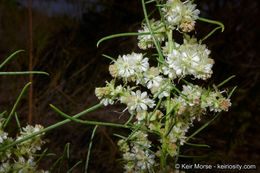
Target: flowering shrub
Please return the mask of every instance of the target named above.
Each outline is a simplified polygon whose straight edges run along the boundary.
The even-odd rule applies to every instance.
[[[223,24],[217,21],[199,17],[200,12],[192,1],[170,0],[153,0],[147,1],[141,0],[146,22],[141,24],[141,29],[136,33],[127,33],[112,35],[101,39],[97,45],[105,40],[121,36],[138,36],[138,45],[142,52],[148,49],[156,49],[157,53],[140,53],[134,52],[124,55],[119,55],[117,59],[103,55],[112,60],[109,71],[113,79],[103,87],[95,88],[95,94],[101,102],[73,116],[69,116],[54,106],[50,105],[55,111],[66,119],[43,129],[41,125],[32,126],[28,125],[20,130],[20,134],[15,139],[8,137],[8,133],[4,130],[14,111],[23,93],[30,83],[25,86],[8,117],[0,120],[0,172],[47,172],[42,170],[37,170],[37,162],[34,157],[35,152],[41,149],[41,145],[45,143],[41,138],[44,133],[71,121],[89,125],[96,125],[92,133],[85,164],[85,173],[87,173],[93,139],[98,126],[108,126],[131,129],[131,133],[127,137],[119,134],[114,134],[120,138],[118,145],[123,154],[125,172],[151,173],[156,172],[183,172],[173,169],[178,160],[181,145],[206,146],[204,145],[187,143],[188,141],[215,120],[221,111],[228,111],[231,104],[230,98],[236,87],[230,93],[219,88],[235,76],[232,76],[218,85],[205,87],[194,84],[194,80],[206,80],[212,77],[214,61],[210,56],[210,50],[202,42],[219,29],[224,30]],[[128,111],[131,115],[126,123],[120,124],[82,120],[78,118],[102,106],[114,105],[118,103],[125,105],[123,112]],[[203,38],[198,40],[194,34],[196,20],[218,25],[217,27]],[[209,112],[217,113],[212,119],[189,136],[188,131],[195,121],[198,121]],[[149,20],[148,16],[153,16],[147,14],[146,5],[151,3],[156,4],[157,12],[161,16],[160,20],[154,19]],[[0,72],[0,75],[7,74],[48,74],[43,72]],[[175,38],[175,33],[183,34],[183,42],[177,42]],[[0,66],[4,66],[18,51],[6,59]],[[59,161],[61,166],[64,155],[55,162],[54,167]],[[82,162],[78,161],[68,172],[72,170]],[[67,145],[65,153],[69,153]],[[1,119],[5,112],[0,114]]]
[[[107,83],[105,87],[96,88],[95,94],[105,106],[112,104],[121,103],[125,105],[124,111],[128,111],[132,115],[129,120],[125,125],[129,125],[133,132],[127,137],[116,135],[121,138],[118,143],[119,148],[123,152],[124,166],[126,172],[156,172],[160,170],[171,169],[171,160],[178,160],[179,150],[180,146],[184,145],[190,138],[185,136],[195,120],[200,120],[201,116],[206,115],[208,111],[215,112],[228,111],[231,103],[226,91],[222,91],[216,86],[204,88],[184,80],[188,75],[194,79],[207,80],[212,76],[212,69],[214,61],[210,56],[210,51],[205,44],[202,44],[203,39],[198,41],[193,34],[191,37],[188,33],[194,30],[196,21],[200,12],[192,1],[169,0],[164,3],[155,0],[148,3],[156,2],[161,16],[161,20],[151,19],[149,21],[144,1],[142,1],[146,22],[142,24],[142,28],[138,32],[138,45],[140,49],[145,50],[156,47],[157,51],[156,57],[157,61],[157,65],[150,65],[149,60],[154,58],[148,54],[132,52],[131,54],[123,55],[119,55],[117,59],[111,58],[113,62],[109,67],[109,71],[113,79]],[[173,33],[177,31],[183,35],[183,43],[178,43],[174,40]],[[177,89],[177,84],[182,83],[179,81],[183,81],[182,89]],[[201,18],[202,21],[213,23],[213,21]],[[149,135],[156,135],[156,140]],[[118,37],[115,34],[109,38]],[[134,116],[134,122],[130,122]],[[220,23],[215,20],[215,24]]]

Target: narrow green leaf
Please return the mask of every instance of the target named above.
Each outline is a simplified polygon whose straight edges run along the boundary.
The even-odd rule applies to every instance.
[[[237,76],[234,75],[230,76],[230,77],[219,84],[218,83],[217,88],[221,87],[222,86],[229,81],[235,77]]]
[[[16,55],[19,53],[25,51],[23,50],[19,50],[17,51],[12,54],[7,58],[4,60],[5,61],[0,64],[0,69],[11,59]]]
[[[110,56],[103,54],[101,55],[113,61],[114,63],[116,60]]]
[[[198,129],[191,135],[185,140],[187,141],[193,137],[208,126],[210,124],[219,116],[221,112],[220,112],[218,113],[217,114],[217,115],[209,121],[203,125]]]
[[[150,3],[155,2],[155,0],[150,0],[146,2],[145,3],[145,4],[149,4]]]
[[[47,147],[41,154],[33,154],[34,157],[39,157],[39,159],[35,162],[38,163],[39,163],[41,159],[45,156],[55,156],[55,154],[51,153],[46,154],[46,153],[48,149]]]
[[[217,30],[223,28],[220,26],[213,29],[213,30],[200,40],[199,43],[201,43],[215,33]]]
[[[68,161],[70,158],[70,143],[67,143],[66,146],[66,154]]]
[[[127,36],[133,36],[144,35],[148,35],[152,34],[149,32],[145,32],[147,33],[125,33],[115,34],[104,37],[97,42],[97,48],[100,44],[100,43],[104,42],[103,41],[115,38]]]
[[[22,130],[19,119],[18,118],[17,113],[15,111],[15,116],[16,122],[20,132],[22,131]]]
[[[78,161],[74,166],[67,171],[67,173],[72,173],[72,172],[76,167],[82,163],[82,161]]]
[[[219,25],[222,29],[221,31],[223,32],[225,28],[223,23],[219,22],[219,21],[207,19],[205,18],[199,17],[198,20],[208,23]]]
[[[230,99],[237,87],[236,85],[229,94],[228,97],[228,99]]]
[[[67,157],[68,161],[70,158],[70,143],[66,143],[66,145],[65,145],[63,153],[62,158],[60,161],[59,171],[58,172],[60,173],[61,172],[63,167],[64,167],[64,164],[63,164],[66,157]]]
[[[49,74],[45,72],[37,71],[25,71],[23,72],[0,72],[0,75],[19,75],[34,74],[38,74],[47,75],[48,77]]]
[[[203,147],[210,148],[210,146],[205,144],[196,144],[185,142],[183,143],[190,146],[199,147]]]
[[[57,159],[50,168],[49,171],[52,172],[53,170],[63,157],[63,155]]]
[[[90,156],[92,145],[95,133],[98,127],[98,125],[96,125],[93,130],[92,133],[89,145],[88,150],[86,161],[85,166],[85,173],[89,172],[88,171],[88,168]]]
[[[9,115],[3,125],[3,128],[5,128],[9,122],[11,118],[11,117],[13,114],[18,104],[21,99],[21,98],[28,87],[31,83],[32,82],[30,82],[26,84],[22,90],[19,96],[18,97],[18,98],[15,103]]]
[[[7,111],[5,111],[0,114],[0,118],[1,118],[5,115]]]
[[[38,135],[49,131],[55,128],[63,125],[69,122],[71,122],[70,118],[62,121],[45,128],[39,131],[35,132],[30,135],[26,136],[23,138],[15,141],[11,143],[0,148],[0,152],[5,150],[16,145],[32,138]],[[85,110],[73,116],[73,118],[77,118],[86,114],[104,105],[102,104],[98,104],[93,106],[92,107]]]

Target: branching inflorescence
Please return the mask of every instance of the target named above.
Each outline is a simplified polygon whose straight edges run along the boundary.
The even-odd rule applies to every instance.
[[[201,116],[206,115],[208,111],[215,112],[227,111],[231,105],[230,96],[225,97],[226,91],[221,91],[214,84],[212,88],[204,88],[186,81],[183,79],[189,75],[192,79],[207,80],[212,76],[212,69],[214,61],[210,56],[210,51],[205,44],[203,44],[193,36],[189,36],[188,33],[194,30],[196,21],[199,17],[200,12],[192,1],[168,0],[167,2],[154,0],[146,3],[156,3],[158,9],[161,15],[161,19],[157,20],[153,19],[149,20],[145,6],[146,2],[142,1],[146,21],[136,35],[138,35],[138,45],[140,49],[145,50],[152,48],[156,48],[158,52],[156,55],[157,64],[151,65],[147,54],[138,53],[132,52],[131,54],[119,55],[116,60],[112,58],[113,62],[109,67],[109,71],[113,79],[104,86],[106,87],[96,88],[95,92],[97,96],[105,106],[120,103],[126,105],[124,111],[127,111],[135,117],[131,134],[127,137],[117,135],[120,139],[118,143],[120,150],[124,153],[123,158],[125,162],[124,167],[126,172],[156,172],[162,170],[174,168],[173,161],[178,159],[179,151],[180,146],[185,144],[190,138],[185,136],[195,120],[200,120]],[[178,32],[183,34],[183,43],[177,43],[174,39],[173,32]],[[218,24],[222,27],[223,25],[219,22],[201,18],[201,20],[211,23]],[[181,80],[184,84],[180,90],[176,86],[180,84]],[[114,35],[115,38],[120,35]]]

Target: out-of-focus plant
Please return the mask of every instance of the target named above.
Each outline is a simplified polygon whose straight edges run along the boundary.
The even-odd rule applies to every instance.
[[[119,134],[114,134],[118,137],[121,138],[118,143],[120,149],[123,153],[124,167],[126,172],[169,172],[175,169],[173,164],[177,163],[179,157],[190,157],[179,154],[181,145],[188,145],[202,147],[208,147],[208,145],[200,144],[194,144],[187,142],[193,137],[205,128],[219,116],[221,111],[227,111],[231,105],[230,98],[236,87],[228,93],[227,90],[222,90],[219,88],[235,76],[232,76],[218,85],[203,87],[196,85],[194,80],[208,80],[213,74],[212,68],[215,61],[210,56],[210,50],[202,42],[219,29],[224,32],[224,25],[217,21],[199,17],[200,12],[192,1],[168,0],[169,1],[151,0],[147,1],[141,0],[145,18],[141,29],[136,33],[125,33],[108,36],[101,39],[97,44],[98,45],[105,40],[123,36],[138,36],[138,45],[140,49],[145,50],[155,48],[157,52],[151,53],[132,53],[120,56],[116,59],[107,55],[103,55],[113,61],[108,70],[113,78],[105,87],[96,88],[95,93],[102,102],[73,116],[67,115],[54,106],[50,105],[56,112],[67,119],[57,123],[0,147],[0,152],[6,152],[11,148],[33,138],[38,135],[53,129],[71,121],[89,125],[95,125],[92,135],[85,164],[85,172],[87,172],[91,148],[95,132],[98,126],[109,126],[130,129],[132,132],[127,136],[123,136]],[[120,124],[80,120],[79,117],[104,105],[115,104],[118,103],[126,105],[124,111],[128,111],[130,114],[129,120],[124,124]],[[192,34],[197,20],[217,25],[217,27],[204,37],[199,40]],[[202,116],[206,115],[208,111],[216,113],[213,118],[187,137],[187,132],[196,120],[200,120]],[[155,9],[149,14],[146,9],[147,4],[155,4]],[[152,19],[148,19],[156,10],[160,16],[160,20]],[[183,34],[183,42],[177,42],[174,34]],[[193,78],[189,83],[187,78],[188,77]]]

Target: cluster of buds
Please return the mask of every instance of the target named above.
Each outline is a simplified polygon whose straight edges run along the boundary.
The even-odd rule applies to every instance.
[[[162,49],[162,57],[157,57],[158,61],[158,66],[151,66],[148,58],[146,54],[132,52],[131,54],[119,56],[109,67],[109,72],[114,79],[104,87],[96,88],[96,95],[104,105],[119,103],[126,105],[124,111],[128,110],[131,115],[135,115],[132,132],[129,137],[121,139],[118,143],[120,150],[124,153],[123,158],[125,162],[125,167],[126,172],[132,172],[141,173],[161,171],[168,169],[167,165],[160,165],[167,161],[167,157],[175,157],[178,153],[178,147],[185,144],[187,137],[186,135],[189,129],[193,124],[194,120],[198,120],[209,111],[214,113],[228,110],[231,105],[230,99],[224,96],[225,91],[221,91],[216,87],[206,89],[188,82],[183,79],[187,76],[191,76],[195,79],[207,80],[212,76],[214,60],[210,58],[210,50],[193,36],[191,37],[185,33],[194,30],[195,22],[200,12],[196,9],[196,5],[188,0],[184,2],[177,0],[168,0],[165,4],[161,4],[164,17],[162,21],[150,20],[150,29],[146,24],[142,24],[142,29],[139,30],[138,43],[139,48],[144,50],[155,47],[153,36]],[[173,30],[176,30],[184,34],[183,43],[178,43],[173,40]],[[177,87],[182,78],[185,83],[180,90]],[[149,139],[149,134],[155,134],[157,141]],[[147,34],[152,28],[153,34]]]
[[[42,145],[46,142],[40,138],[42,138],[44,134],[40,134],[40,135],[25,141],[0,153],[0,173],[14,172],[25,173],[47,173],[50,171],[39,170],[37,169],[38,165],[38,164],[34,156],[35,153],[40,150]],[[8,133],[4,131],[3,126],[4,119],[0,119],[0,146],[2,147],[7,145],[13,142],[23,138],[33,133],[43,129],[44,127],[40,125],[36,125],[34,126],[28,125],[25,127],[23,127],[20,133],[16,138],[8,137]]]

